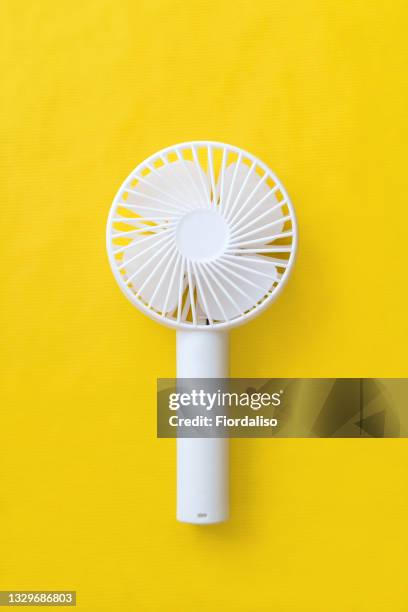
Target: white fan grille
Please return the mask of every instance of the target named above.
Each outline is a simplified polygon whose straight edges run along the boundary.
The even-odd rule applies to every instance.
[[[236,147],[214,142],[191,142],[173,146],[157,153],[138,166],[125,181],[116,195],[110,213],[107,230],[108,254],[116,279],[128,298],[144,312],[168,325],[179,328],[232,327],[255,315],[277,296],[287,277],[293,262],[297,240],[295,215],[287,193],[277,178],[265,165],[250,154]]]

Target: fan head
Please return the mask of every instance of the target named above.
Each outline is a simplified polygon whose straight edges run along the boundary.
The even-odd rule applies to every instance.
[[[282,184],[267,166],[250,154],[236,147],[216,142],[198,141],[171,146],[153,155],[136,167],[121,186],[112,204],[107,227],[107,250],[114,275],[125,295],[141,310],[158,321],[178,329],[224,329],[238,325],[255,316],[275,299],[285,283],[293,264],[297,241],[296,219],[289,197]]]

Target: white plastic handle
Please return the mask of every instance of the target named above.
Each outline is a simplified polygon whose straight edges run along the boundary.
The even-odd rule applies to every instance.
[[[207,524],[221,522],[228,519],[229,511],[229,446],[227,438],[177,438],[177,519],[182,522],[198,524]],[[177,378],[227,378],[229,374],[229,337],[227,332],[205,330],[201,331],[177,331]]]

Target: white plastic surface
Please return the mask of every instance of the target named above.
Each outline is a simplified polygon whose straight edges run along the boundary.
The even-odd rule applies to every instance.
[[[229,513],[229,469],[228,465],[229,441],[221,438],[178,438],[177,443],[177,519],[182,522],[198,524],[210,524],[227,520]],[[229,338],[227,332],[208,330],[207,334],[197,331],[177,331],[177,378],[227,378],[229,374]]]

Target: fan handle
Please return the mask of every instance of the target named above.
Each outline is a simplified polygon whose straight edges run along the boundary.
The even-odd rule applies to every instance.
[[[228,519],[229,511],[229,447],[228,438],[177,438],[177,519],[182,522],[198,524],[208,524],[221,522]],[[199,331],[177,331],[177,378],[229,378],[229,336],[227,332],[208,330]]]

